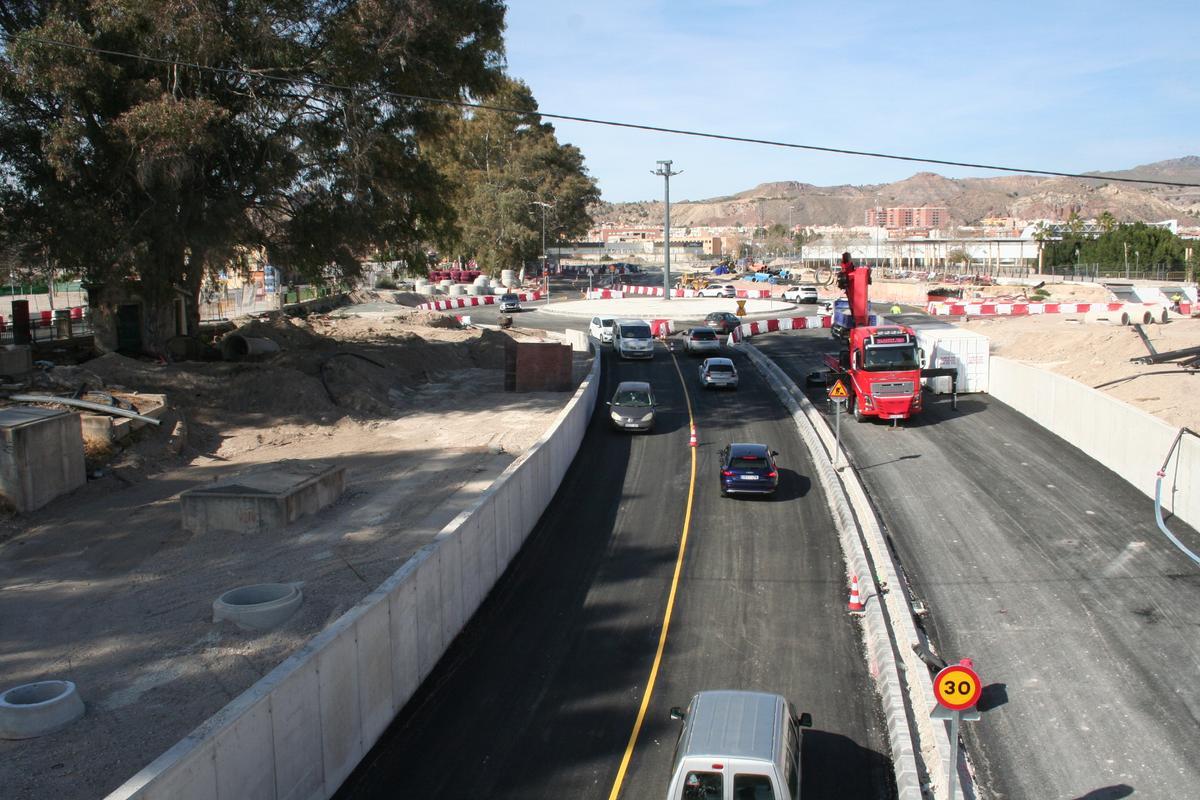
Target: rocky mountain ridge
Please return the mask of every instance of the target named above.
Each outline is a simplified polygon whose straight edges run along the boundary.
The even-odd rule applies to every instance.
[[[1096,179],[1063,178],[1013,174],[990,178],[951,179],[932,172],[920,172],[896,183],[823,187],[795,181],[769,182],[733,195],[704,200],[672,202],[672,224],[680,226],[768,226],[774,223],[812,225],[863,225],[866,209],[875,206],[946,206],[952,224],[971,225],[990,217],[1012,217],[1022,219],[1066,219],[1073,211],[1086,219],[1110,212],[1119,222],[1179,220],[1181,225],[1200,226],[1200,188],[1161,186],[1105,181],[1105,177],[1134,178],[1200,184],[1200,156],[1188,156],[1116,172],[1094,173]],[[622,203],[600,203],[591,210],[595,221],[631,225],[661,225],[663,208],[660,200]]]

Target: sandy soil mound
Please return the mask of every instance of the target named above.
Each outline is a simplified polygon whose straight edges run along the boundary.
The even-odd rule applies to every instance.
[[[1173,364],[1136,365],[1130,360],[1147,355],[1147,349],[1133,328],[1094,322],[1084,322],[1078,317],[1062,315],[1037,316],[976,318],[959,324],[990,338],[992,353],[1053,371],[1105,392],[1173,425],[1200,429],[1200,403],[1195,401],[1200,389],[1200,373],[1189,372]],[[1142,327],[1159,352],[1200,346],[1200,319],[1179,319],[1165,324]]]

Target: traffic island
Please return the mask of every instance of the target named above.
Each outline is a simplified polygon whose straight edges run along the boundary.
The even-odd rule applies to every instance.
[[[263,533],[281,530],[303,516],[317,512],[335,502],[344,490],[345,468],[321,462],[285,461],[257,468],[217,481],[213,485],[184,492],[180,497],[183,527],[192,533],[203,534],[225,531],[248,533]]]

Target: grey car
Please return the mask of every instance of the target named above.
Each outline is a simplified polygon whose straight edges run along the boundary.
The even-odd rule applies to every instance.
[[[621,430],[640,431],[649,431],[653,428],[655,417],[655,402],[650,383],[642,381],[626,381],[619,384],[609,404],[610,410],[610,420],[614,428]]]
[[[730,359],[721,357],[706,358],[699,367],[699,375],[702,386],[706,388],[715,388],[719,387],[737,389],[739,378],[734,364]]]
[[[685,350],[690,354],[721,352],[721,343],[714,329],[706,327],[695,327],[688,330],[684,336]]]

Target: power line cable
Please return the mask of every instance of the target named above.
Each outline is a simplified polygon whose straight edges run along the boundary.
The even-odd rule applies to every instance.
[[[659,126],[539,111],[531,111],[459,99],[443,98],[389,91],[372,92],[380,97],[521,115],[535,115],[549,119],[635,130],[799,150],[946,166],[953,166],[1001,172],[1184,188],[1200,188],[1200,184],[1023,168],[831,147]],[[231,76],[294,84],[299,83],[315,88],[352,93],[362,93],[367,90],[356,87],[319,81],[305,81],[246,70],[212,66],[191,62],[95,47],[25,35],[19,37],[6,32],[0,32],[0,38],[10,42],[23,41],[96,54],[193,69]]]

